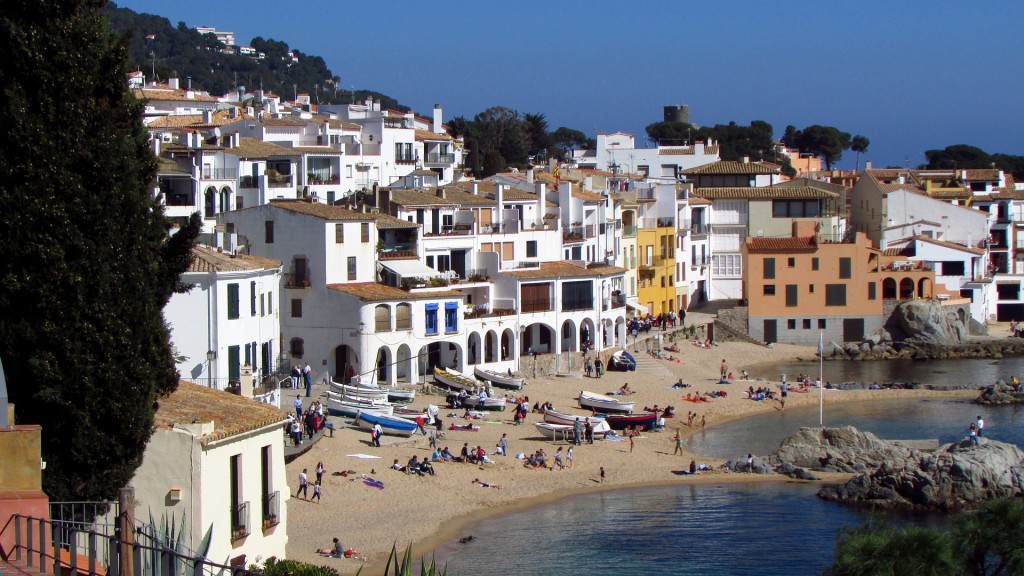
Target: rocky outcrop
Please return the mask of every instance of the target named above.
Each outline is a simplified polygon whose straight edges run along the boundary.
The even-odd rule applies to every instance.
[[[791,468],[830,472],[855,472],[855,476],[845,484],[823,487],[818,494],[822,498],[843,503],[890,508],[953,510],[994,498],[1024,496],[1024,451],[1011,444],[981,439],[981,446],[971,447],[968,440],[942,446],[934,451],[922,451],[893,442],[881,440],[872,434],[849,427],[839,428],[806,428],[785,439],[781,447],[765,459],[777,471],[782,472]]]
[[[1000,405],[1024,403],[1024,393],[1014,392],[1013,388],[1000,383],[984,389],[975,400],[976,403],[986,405]]]
[[[897,306],[893,313],[893,318],[908,340],[918,342],[947,345],[962,343],[967,335],[968,330],[966,325],[958,317],[954,309],[944,309],[939,301],[931,300],[909,300]]]

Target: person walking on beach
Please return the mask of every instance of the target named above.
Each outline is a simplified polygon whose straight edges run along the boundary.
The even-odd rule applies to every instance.
[[[437,433],[435,428],[431,428],[429,434],[429,446],[433,449],[437,450]]]
[[[682,449],[682,441],[681,430],[677,427],[674,439],[675,441],[675,449],[673,455],[677,454],[681,455],[683,454]]]
[[[629,441],[629,452],[632,453],[634,448],[634,436],[638,433],[631,428],[632,427],[627,427],[626,432],[627,437],[628,435]]]
[[[297,420],[301,420],[303,416],[302,411],[302,403],[301,396],[297,395],[293,405],[295,409]]]
[[[706,416],[702,415],[701,418],[701,428],[704,429],[706,425]]]
[[[727,378],[728,374],[728,366],[726,361],[723,357],[720,369],[720,383],[726,383],[728,382]]]
[[[318,484],[321,483],[323,475],[325,471],[324,465],[322,461],[319,461],[315,470],[316,476],[316,481]]]
[[[372,445],[376,447],[381,447],[380,439],[383,434],[383,429],[379,423],[375,423],[371,430]]]
[[[979,437],[983,436],[984,421],[980,415],[978,415],[976,420],[977,432],[977,436]]]
[[[503,433],[499,441],[500,448],[502,456],[508,456],[507,441],[507,433]]]
[[[600,357],[598,357],[595,362],[595,370],[598,378],[602,377],[604,372],[603,363]]]
[[[573,426],[573,445],[581,445],[582,443],[581,439],[582,435],[582,427],[581,422],[579,417],[576,417]]]
[[[586,438],[588,444],[593,444],[593,426],[590,421],[589,417],[585,419],[584,427],[584,431]]]
[[[591,358],[587,357],[585,361],[585,369],[587,377],[591,377],[594,367],[593,361]]]
[[[600,477],[599,483],[604,483],[605,481],[605,470],[603,466],[601,466],[599,470],[599,479]]]
[[[321,481],[317,480],[314,485],[314,492],[313,496],[310,501],[316,500],[318,504],[320,503],[321,493]]]
[[[564,470],[563,455],[563,450],[561,446],[559,446],[555,454],[554,458],[555,464],[559,470]],[[552,467],[551,469],[552,471],[556,468]]]
[[[746,472],[753,472],[753,457],[752,453],[748,453],[747,458]]]
[[[295,496],[298,497],[301,492],[303,499],[308,499],[308,486],[307,469],[304,468],[299,475],[299,488]]]
[[[569,469],[573,467],[573,448],[571,445],[566,452],[566,465]]]

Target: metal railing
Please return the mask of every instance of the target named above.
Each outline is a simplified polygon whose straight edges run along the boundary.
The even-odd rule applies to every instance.
[[[231,522],[231,540],[236,541],[246,537],[251,533],[250,526],[249,501],[230,506]]]
[[[635,237],[637,233],[637,226],[633,225],[627,225],[623,227],[623,235],[627,237]]]
[[[73,523],[37,518],[14,513],[0,530],[0,534],[13,534],[13,546],[8,552],[8,561],[23,563],[31,571],[58,576],[69,573],[93,576],[122,576],[122,565],[131,567],[133,576],[211,576],[221,574],[236,576],[262,576],[258,572],[213,562],[181,553],[158,541],[141,529],[125,540],[119,529],[109,536],[93,530],[78,531]]]
[[[254,189],[259,187],[259,177],[250,175],[245,175],[240,178],[239,183],[239,188],[245,188]]]
[[[276,491],[263,495],[262,526],[265,531],[266,530],[280,523],[280,491]]]
[[[427,156],[426,162],[432,164],[450,164],[455,162],[455,154],[428,153]]]
[[[216,168],[208,169],[204,167],[202,171],[202,179],[227,180],[233,180],[237,178],[237,168]]]
[[[308,270],[306,273],[302,274],[289,273],[283,274],[286,288],[311,288],[311,283],[310,274]]]

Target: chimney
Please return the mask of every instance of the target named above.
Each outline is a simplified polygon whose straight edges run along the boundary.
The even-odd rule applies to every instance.
[[[440,104],[435,104],[433,114],[433,124],[432,131],[435,133],[443,133],[443,119],[442,108]]]
[[[186,79],[186,85],[188,90],[192,90],[192,80],[191,76],[188,76]]]
[[[585,191],[593,191],[593,178],[590,174],[584,178],[583,186]]]
[[[866,161],[865,162],[864,169],[865,171],[870,170],[872,170],[872,162],[868,160]]]
[[[526,170],[526,179],[528,184],[534,184],[534,169],[532,166]]]
[[[439,188],[436,192],[436,196],[442,199],[446,199],[445,194],[445,192],[444,188]]]
[[[229,110],[229,117],[233,119],[238,117],[238,113],[239,111],[237,107],[231,107]]]
[[[377,112],[381,111],[381,102],[379,99],[375,99],[372,103],[372,110]]]
[[[741,158],[741,162],[744,164],[748,164],[750,163],[750,159],[749,156],[744,156]]]
[[[160,157],[161,146],[160,137],[153,137],[151,141],[154,155]]]
[[[168,84],[169,88],[176,90],[179,89],[179,80],[177,77],[173,77],[168,79]]]
[[[202,111],[202,122],[205,124],[210,124],[212,121],[212,111],[207,109]]]
[[[472,195],[476,196],[479,195],[479,191],[478,182],[474,181],[471,184],[471,191]]]

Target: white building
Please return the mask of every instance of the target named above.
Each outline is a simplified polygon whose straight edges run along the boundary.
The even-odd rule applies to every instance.
[[[223,250],[200,245],[193,249],[194,260],[181,278],[181,283],[193,285],[190,291],[173,295],[164,309],[164,316],[171,330],[171,339],[179,357],[177,368],[183,378],[203,385],[221,389],[239,381],[243,365],[248,365],[257,377],[268,377],[276,370],[275,361],[280,351],[280,319],[278,307],[281,281],[281,261],[237,253],[230,245]]]
[[[147,444],[142,463],[130,483],[135,492],[137,522],[146,526],[151,516],[159,525],[165,517],[172,524],[185,523],[183,543],[187,553],[197,551],[205,535],[210,534],[210,545],[206,558],[219,564],[247,566],[272,556],[286,558],[288,516],[286,503],[290,496],[283,454],[282,427],[287,415],[275,407],[229,393],[182,381],[175,392],[159,400],[153,435]]]
[[[573,162],[580,168],[587,168],[610,171],[614,173],[640,174],[643,178],[666,182],[677,180],[684,171],[715,162],[719,160],[719,146],[712,142],[697,142],[691,145],[681,146],[660,146],[652,148],[637,148],[634,135],[623,132],[617,132],[612,134],[598,133],[596,140],[596,148],[592,150],[577,150],[573,152]]]

